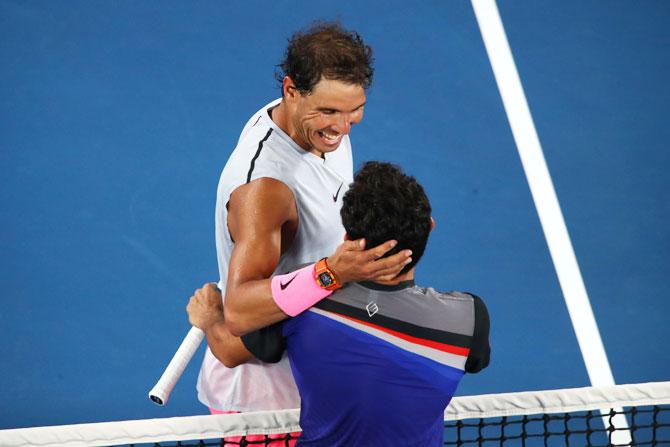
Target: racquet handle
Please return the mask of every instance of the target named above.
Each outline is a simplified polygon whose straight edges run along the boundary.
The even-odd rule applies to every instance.
[[[166,404],[172,390],[201,343],[204,337],[204,333],[200,328],[192,327],[183,340],[181,344],[158,381],[149,393],[150,399],[157,404],[162,406]]]

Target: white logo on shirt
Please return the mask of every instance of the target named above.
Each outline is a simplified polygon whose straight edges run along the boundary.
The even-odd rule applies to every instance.
[[[376,303],[374,302],[370,302],[366,307],[367,312],[369,316],[370,317],[371,317],[377,313],[379,309]]]

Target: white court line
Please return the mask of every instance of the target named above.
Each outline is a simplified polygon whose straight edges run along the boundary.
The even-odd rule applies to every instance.
[[[550,252],[591,384],[595,386],[607,386],[614,385],[614,380],[583,280],[542,150],[495,0],[471,0],[487,52],[503,102],[514,138]],[[615,427],[628,428],[624,417],[619,417]],[[617,432],[629,436],[627,431]]]

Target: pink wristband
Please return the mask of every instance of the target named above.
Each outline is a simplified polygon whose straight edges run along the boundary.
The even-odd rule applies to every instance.
[[[278,307],[285,313],[290,316],[295,316],[311,307],[316,303],[331,294],[332,292],[320,287],[314,278],[314,263],[296,271],[283,275],[274,276],[271,281],[272,296]]]

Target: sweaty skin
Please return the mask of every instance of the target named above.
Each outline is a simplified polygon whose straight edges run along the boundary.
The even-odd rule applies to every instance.
[[[287,318],[272,298],[270,278],[279,261],[280,254],[289,247],[282,245],[282,240],[291,239],[297,225],[297,213],[292,193],[286,185],[274,179],[262,178],[238,188],[232,195],[229,204],[229,231],[235,243],[231,258],[226,291],[225,321],[231,334],[238,336]],[[362,241],[344,241],[328,260],[329,266],[342,283],[366,279],[391,279],[410,261],[411,252],[406,250],[387,258],[378,259],[395,245],[395,241],[390,241],[366,251]]]

